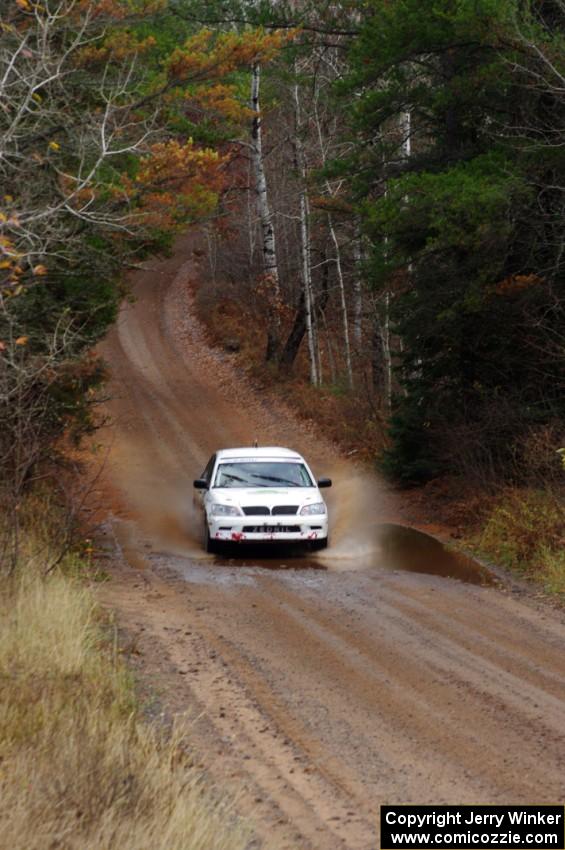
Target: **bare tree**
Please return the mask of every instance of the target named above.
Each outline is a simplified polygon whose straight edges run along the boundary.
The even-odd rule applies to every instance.
[[[274,360],[278,355],[280,344],[280,307],[281,297],[273,217],[269,203],[268,190],[264,164],[262,134],[262,121],[260,99],[261,65],[257,62],[252,66],[251,87],[251,106],[253,113],[251,136],[251,159],[255,182],[256,198],[262,233],[262,251],[265,279],[268,289],[269,311],[269,322],[267,352],[267,360]]]
[[[301,137],[302,127],[300,92],[299,83],[295,82],[293,89],[295,129],[294,127],[293,144],[296,169],[300,183],[299,189],[300,229],[300,247],[302,262],[302,282],[304,297],[304,304],[310,368],[310,382],[316,386],[321,382],[315,321],[315,309],[312,281],[309,221],[310,215],[307,182],[307,166]]]
[[[131,199],[116,180],[116,166],[125,157],[144,152],[154,131],[154,120],[133,111],[139,100],[137,61],[135,55],[120,62],[111,62],[93,79],[85,68],[86,55],[97,48],[105,32],[92,4],[80,4],[74,0],[48,0],[44,3],[26,6],[24,11],[15,3],[2,21],[3,33],[0,51],[0,177],[4,192],[0,222],[0,287],[17,291],[38,281],[46,272],[46,264],[67,262],[75,257],[85,229],[130,232],[134,222]]]

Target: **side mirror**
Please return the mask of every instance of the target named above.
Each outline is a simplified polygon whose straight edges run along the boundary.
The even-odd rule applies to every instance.
[[[329,478],[323,477],[319,479],[318,480],[317,484],[319,488],[328,488],[332,486],[332,480]]]
[[[198,479],[194,480],[193,485],[195,489],[200,490],[207,490],[208,488],[208,483],[206,479],[200,478],[202,479]]]

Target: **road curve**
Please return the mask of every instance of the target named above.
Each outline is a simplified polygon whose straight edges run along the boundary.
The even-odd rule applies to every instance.
[[[171,259],[153,262],[134,276],[135,303],[126,305],[102,350],[113,371],[111,420],[102,437],[109,451],[106,474],[115,491],[112,531],[121,558],[100,597],[117,612],[133,662],[153,686],[167,714],[190,714],[196,753],[207,771],[238,792],[241,811],[252,816],[257,826],[257,847],[306,850],[375,850],[379,805],[405,803],[558,803],[565,795],[565,627],[562,614],[511,590],[392,569],[371,533],[371,522],[392,508],[376,482],[356,472],[310,424],[298,423],[282,405],[270,406],[250,387],[225,356],[210,349],[192,311],[187,281],[199,272],[190,238],[180,241]],[[335,544],[323,561],[286,557],[264,561],[210,558],[201,552],[192,511],[191,482],[216,447],[250,443],[255,437],[262,443],[289,445],[307,454],[317,474],[334,475]]]

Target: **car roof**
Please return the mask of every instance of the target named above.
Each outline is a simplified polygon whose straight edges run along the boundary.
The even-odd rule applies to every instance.
[[[217,452],[217,459],[242,458],[249,457],[254,459],[261,458],[268,458],[273,459],[277,458],[284,459],[303,460],[300,454],[295,451],[286,448],[278,447],[243,447],[239,448],[222,449]]]

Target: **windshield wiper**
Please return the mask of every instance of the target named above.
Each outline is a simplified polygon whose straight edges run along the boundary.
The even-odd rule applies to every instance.
[[[234,481],[241,482],[245,484],[249,483],[247,480],[232,474],[226,473],[222,473],[223,480],[224,479],[230,479]]]
[[[260,478],[264,480],[285,484],[289,485],[293,487],[298,487],[303,486],[295,482],[288,479],[272,476],[263,475],[256,473],[251,473],[252,477],[256,478]]]

